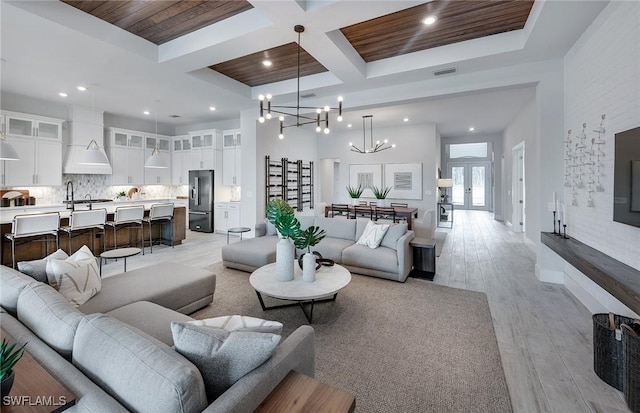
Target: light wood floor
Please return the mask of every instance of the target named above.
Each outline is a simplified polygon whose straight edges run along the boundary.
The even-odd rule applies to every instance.
[[[491,214],[480,211],[456,211],[453,229],[437,228],[448,233],[441,255],[437,260],[437,271],[434,282],[446,286],[485,292],[488,298],[507,382],[515,412],[557,412],[561,413],[584,412],[629,412],[622,394],[599,379],[593,371],[592,324],[590,312],[561,285],[540,283],[534,275],[535,256],[523,241],[523,235],[511,232],[504,224],[494,221]],[[220,261],[220,249],[226,242],[226,235],[189,232],[183,245],[174,247],[154,246],[154,252],[129,258],[128,269],[138,268],[159,261],[173,261],[201,267]],[[102,268],[106,276],[122,272],[122,261],[110,262]],[[237,242],[237,238],[232,237],[231,242]]]

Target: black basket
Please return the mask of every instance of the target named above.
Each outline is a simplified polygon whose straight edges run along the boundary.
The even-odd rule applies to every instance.
[[[623,383],[625,399],[630,410],[635,413],[640,413],[640,335],[640,324],[636,323],[630,327],[635,331],[636,335],[629,330],[623,328],[623,347],[625,363],[623,374]]]
[[[630,318],[607,313],[593,314],[593,337],[594,359],[594,371],[601,379],[618,390],[623,391],[623,385],[624,357],[621,331],[616,332],[615,329],[611,329],[610,317],[614,319],[614,327],[619,329],[621,324],[631,324],[634,320]]]

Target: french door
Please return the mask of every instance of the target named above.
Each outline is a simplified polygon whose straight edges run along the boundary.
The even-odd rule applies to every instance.
[[[453,180],[453,187],[449,189],[449,201],[456,206],[456,209],[490,210],[491,196],[491,162],[453,162],[449,164],[449,175]]]

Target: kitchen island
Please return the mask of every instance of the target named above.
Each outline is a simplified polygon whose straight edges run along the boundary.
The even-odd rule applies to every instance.
[[[146,217],[153,204],[169,202],[174,203],[173,236],[173,245],[180,245],[186,236],[187,214],[187,201],[180,199],[142,199],[122,201],[83,203],[75,205],[76,210],[105,208],[107,212],[107,221],[112,220],[116,207],[144,204]],[[71,211],[65,204],[51,204],[14,207],[0,209],[0,232],[2,239],[0,246],[0,262],[8,266],[12,266],[11,243],[3,234],[11,232],[12,219],[16,215],[55,212],[60,213],[60,226],[67,225]],[[87,245],[97,257],[102,251],[103,241],[101,237],[105,236],[106,249],[114,248],[113,230],[107,229],[103,236],[97,228],[74,235],[71,240],[71,252],[74,252],[83,245]],[[16,242],[16,262],[44,258],[49,253],[55,251],[55,241],[50,237],[52,241],[44,242]],[[148,228],[145,224],[143,231],[131,227],[131,243],[140,245],[141,239],[148,241]],[[162,226],[155,224],[152,230],[154,241],[161,238],[166,241],[170,238],[171,232],[168,228],[160,234]],[[117,231],[118,243],[119,248],[129,242],[129,229],[125,229]],[[68,236],[64,233],[59,234],[59,247],[69,253]]]

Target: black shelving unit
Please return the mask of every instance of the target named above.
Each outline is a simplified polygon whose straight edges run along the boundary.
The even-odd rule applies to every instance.
[[[265,201],[268,202],[274,198],[281,198],[287,202],[298,211],[302,211],[307,204],[312,210],[314,203],[314,188],[313,161],[305,165],[301,160],[291,161],[287,158],[282,158],[278,161],[271,160],[270,156],[265,156]]]

